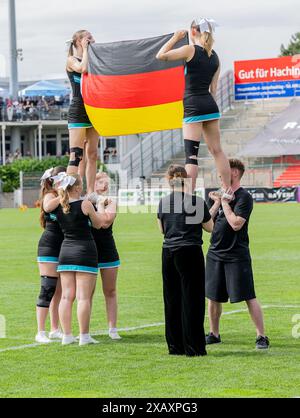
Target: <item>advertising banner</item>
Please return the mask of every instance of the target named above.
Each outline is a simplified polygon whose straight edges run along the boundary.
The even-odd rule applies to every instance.
[[[276,58],[254,60],[236,61],[234,64],[235,86],[235,100],[252,100],[266,98],[291,97],[300,96],[300,54],[296,55]]]
[[[298,187],[287,187],[285,188],[245,188],[252,196],[253,200],[258,203],[265,202],[263,203],[280,202],[297,202],[298,198]],[[206,189],[205,192],[206,201],[208,200],[208,196],[209,192],[217,190],[216,188],[214,189]]]

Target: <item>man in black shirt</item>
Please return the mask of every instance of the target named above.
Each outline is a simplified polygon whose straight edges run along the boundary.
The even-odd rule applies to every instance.
[[[239,185],[245,170],[243,163],[235,158],[230,160],[232,187],[235,198],[231,201],[221,197],[216,192],[211,193],[209,202],[210,212],[215,223],[207,256],[206,271],[206,296],[209,300],[208,308],[210,323],[210,333],[207,337],[207,344],[220,343],[219,324],[222,311],[222,303],[227,302],[229,297],[231,303],[246,301],[252,319],[256,327],[257,334],[256,345],[257,349],[265,349],[269,347],[269,341],[264,332],[263,314],[255,294],[251,261],[249,246],[248,225],[253,206],[253,201],[250,194]],[[229,195],[232,191],[227,191]]]

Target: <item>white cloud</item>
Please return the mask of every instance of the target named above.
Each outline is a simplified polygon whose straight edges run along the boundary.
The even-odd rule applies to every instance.
[[[65,40],[70,38],[75,31],[81,28],[87,28],[92,32],[98,42],[105,42],[144,37],[171,32],[180,28],[187,28],[193,18],[199,16],[214,17],[220,24],[216,34],[216,49],[222,61],[223,70],[231,68],[234,60],[278,56],[280,43],[287,43],[293,33],[300,30],[299,25],[300,5],[299,0],[285,0],[283,8],[282,0],[213,0],[203,3],[192,0],[52,0],[16,0],[18,34],[18,47],[23,48],[24,61],[19,64],[19,79],[36,78],[49,73],[64,73],[66,55]],[[0,0],[0,53],[8,59],[8,15],[7,8],[8,0]]]

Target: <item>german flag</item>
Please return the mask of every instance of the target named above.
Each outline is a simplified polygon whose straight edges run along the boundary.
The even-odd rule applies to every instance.
[[[171,38],[173,34],[139,40],[89,45],[89,61],[88,72],[82,79],[82,93],[87,113],[93,125],[101,136],[114,136],[134,134],[181,128],[183,116],[184,74],[184,61],[169,62],[157,60],[156,55],[162,46]],[[176,48],[188,43],[188,37],[177,43]]]

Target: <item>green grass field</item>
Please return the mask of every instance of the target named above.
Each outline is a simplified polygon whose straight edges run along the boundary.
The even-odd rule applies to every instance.
[[[35,303],[39,287],[39,275],[35,260],[37,243],[41,232],[38,223],[38,211],[31,209],[23,213],[17,210],[0,210],[0,314],[5,316],[7,324],[7,339],[0,339],[0,397],[291,397],[300,396],[300,340],[292,337],[292,316],[300,313],[300,206],[296,204],[256,204],[251,221],[250,236],[257,295],[263,305],[267,332],[271,340],[271,349],[267,352],[258,352],[254,349],[255,333],[247,312],[229,313],[246,307],[244,304],[226,305],[223,310],[228,313],[222,317],[222,334],[223,344],[208,348],[208,356],[203,358],[192,358],[168,356],[164,336],[164,326],[157,326],[121,332],[123,339],[115,343],[106,336],[95,337],[102,343],[96,346],[81,347],[75,346],[62,347],[56,343],[47,346],[29,347],[16,350],[2,350],[33,343],[36,329],[35,318]],[[119,214],[115,226],[115,234],[122,262],[119,278],[119,328],[132,327],[163,322],[163,313],[160,256],[162,239],[158,231],[154,214]],[[91,328],[93,332],[107,329],[101,287],[97,284]],[[205,253],[209,236],[205,234]],[[77,333],[76,319],[74,311],[74,329]]]

